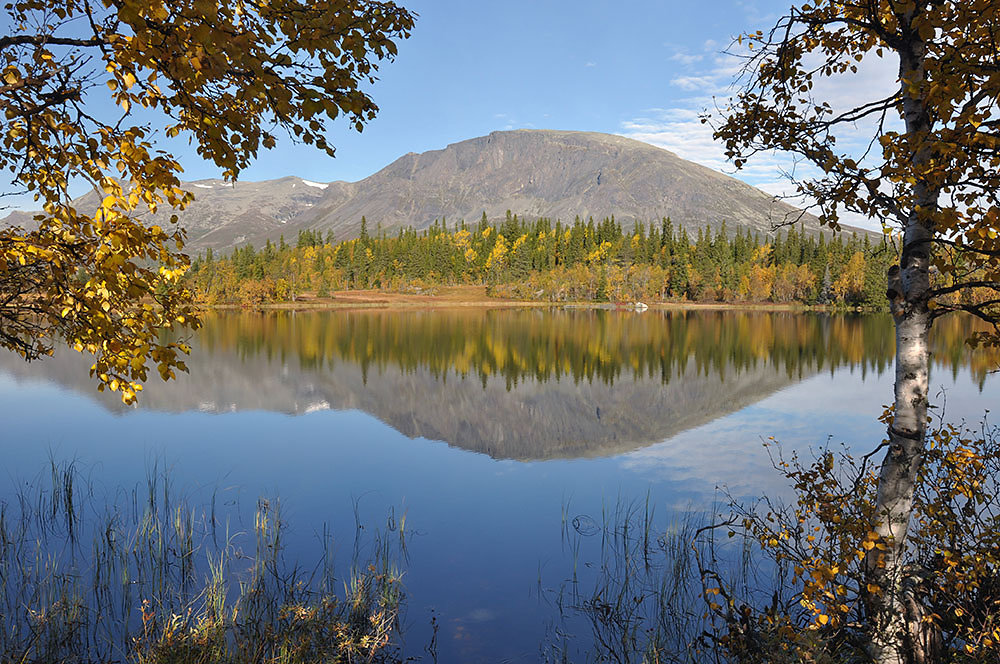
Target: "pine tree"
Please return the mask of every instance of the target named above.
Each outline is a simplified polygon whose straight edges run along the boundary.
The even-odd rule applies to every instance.
[[[361,219],[361,225],[359,237],[360,243],[362,247],[367,247],[370,242],[370,237],[368,233],[367,226],[367,221],[365,216],[363,215]]]

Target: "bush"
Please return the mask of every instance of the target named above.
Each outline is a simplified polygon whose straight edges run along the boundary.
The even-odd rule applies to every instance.
[[[705,569],[706,595],[714,624],[710,639],[727,660],[739,662],[866,662],[871,629],[885,628],[873,610],[875,595],[889,593],[903,606],[908,626],[906,630],[907,659],[914,664],[1000,662],[1000,432],[984,422],[978,429],[943,423],[930,433],[914,499],[905,574],[886,589],[872,583],[872,568],[882,564],[880,551],[886,547],[868,526],[873,522],[878,478],[870,463],[871,454],[858,459],[845,452],[823,451],[806,465],[793,455],[788,461],[778,456],[775,465],[793,485],[795,501],[784,507],[766,499],[748,508],[734,505],[736,520],[730,533],[756,543],[770,570],[771,590],[740,599],[722,576]]]

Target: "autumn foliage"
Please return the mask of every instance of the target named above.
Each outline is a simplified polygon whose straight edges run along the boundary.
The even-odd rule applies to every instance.
[[[530,223],[511,214],[505,222],[496,226],[482,219],[477,225],[437,223],[423,233],[408,229],[393,235],[362,233],[361,237],[339,242],[316,231],[301,231],[294,245],[268,242],[261,250],[246,245],[221,258],[209,253],[195,261],[187,282],[206,303],[240,302],[252,308],[260,305],[261,298],[248,298],[248,292],[269,292],[270,301],[290,300],[303,293],[324,296],[334,290],[381,288],[395,290],[443,284],[486,284],[492,296],[549,301],[660,301],[669,299],[704,302],[831,304],[872,309],[884,307],[884,271],[894,255],[891,245],[865,237],[816,235],[794,227],[767,237],[737,229],[731,236],[723,225],[717,232],[705,227],[690,234],[667,219],[655,224],[634,223],[628,230],[611,218],[598,222],[577,220],[571,225],[540,218]]]
[[[806,463],[796,455],[784,459],[774,445],[776,466],[790,482],[795,498],[788,505],[765,499],[753,506],[737,506],[733,533],[756,543],[771,574],[764,577],[772,581],[754,601],[724,581],[724,575],[706,574],[706,592],[715,627],[712,641],[736,662],[839,662],[868,661],[868,628],[880,616],[871,604],[880,591],[870,564],[881,565],[887,546],[870,527],[876,509],[877,469],[871,462],[872,453],[860,458],[828,448]],[[922,654],[925,662],[996,662],[1000,653],[1000,430],[985,422],[977,428],[942,423],[930,432],[927,452],[916,483],[913,521],[904,559],[905,579],[901,581],[910,635],[921,642],[904,644],[908,651]]]
[[[32,195],[43,211],[29,223],[0,231],[0,344],[30,361],[49,354],[57,338],[96,357],[91,371],[102,388],[120,391],[124,402],[134,401],[152,363],[165,380],[186,367],[179,357],[189,349],[182,341],[161,342],[161,330],[197,326],[188,289],[178,281],[190,264],[183,252],[184,234],[169,211],[184,208],[194,197],[180,187],[181,163],[160,148],[165,138],[182,137],[231,181],[282,133],[332,153],[325,122],[343,116],[359,131],[378,109],[363,87],[374,82],[378,61],[396,54],[395,40],[408,37],[414,16],[391,3],[371,0],[254,2],[211,0],[93,2],[89,0],[17,0],[4,5],[5,19],[12,30],[0,38],[0,107],[4,112],[0,133],[0,168],[11,177],[12,192]],[[75,204],[69,190],[84,185],[96,194],[92,205]],[[157,224],[143,218],[161,209]]]

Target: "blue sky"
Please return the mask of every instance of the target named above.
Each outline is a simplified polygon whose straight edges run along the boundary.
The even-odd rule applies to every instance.
[[[363,179],[406,152],[421,152],[502,129],[533,128],[582,130],[631,135],[644,133],[635,126],[670,117],[678,108],[698,112],[710,91],[700,78],[717,72],[719,55],[737,33],[770,24],[787,3],[710,0],[701,3],[626,1],[621,2],[526,0],[493,3],[465,0],[409,0],[402,3],[419,15],[412,37],[401,44],[397,60],[383,65],[372,95],[382,110],[361,135],[339,122],[331,130],[338,157],[329,159],[311,147],[285,144],[265,155],[240,177],[251,181],[293,174],[319,181]],[[184,157],[187,179],[216,176],[211,166]]]

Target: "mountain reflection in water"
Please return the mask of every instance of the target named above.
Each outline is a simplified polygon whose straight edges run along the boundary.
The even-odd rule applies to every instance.
[[[245,313],[217,312],[206,315],[203,328],[194,335],[190,374],[170,383],[151,382],[142,395],[142,408],[173,412],[263,410],[300,414],[322,409],[358,409],[371,414],[407,436],[432,438],[495,457],[521,460],[612,455],[646,446],[746,407],[783,388],[819,372],[847,369],[881,374],[892,366],[894,344],[888,316],[752,311],[652,311],[641,314],[600,310],[454,310],[436,311],[346,311]],[[9,354],[0,355],[0,370],[21,377],[43,377],[99,399],[107,408],[125,410],[113,395],[98,395],[87,378],[88,359],[65,350],[53,358],[27,366]],[[981,352],[973,358],[964,344],[971,323],[954,318],[939,322],[933,338],[934,367],[954,372],[967,366],[980,387],[997,358]]]

